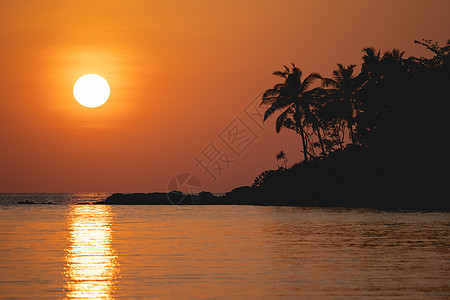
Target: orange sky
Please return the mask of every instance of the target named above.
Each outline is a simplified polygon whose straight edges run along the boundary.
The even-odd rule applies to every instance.
[[[450,36],[450,0],[418,1],[414,0],[348,1],[189,1],[39,0],[1,1],[0,18],[0,192],[85,192],[90,191],[135,192],[166,191],[169,180],[179,172],[191,172],[200,179],[203,189],[221,193],[240,185],[249,185],[260,172],[277,166],[275,155],[279,150],[285,150],[290,164],[301,160],[299,136],[286,131],[276,136],[272,122],[261,128],[243,110],[258,94],[279,80],[270,73],[293,61],[307,73],[314,71],[328,77],[336,63],[360,63],[362,47],[373,46],[387,50],[396,47],[406,51],[406,56],[428,54],[412,43],[414,39],[429,38],[444,43]],[[111,86],[111,96],[106,104],[96,109],[85,108],[75,101],[71,90],[77,78],[89,72],[104,76]],[[212,141],[233,162],[213,180],[195,164],[194,157],[201,158],[200,152]],[[244,151],[233,152],[220,138],[221,132],[234,127],[237,116],[239,124],[252,131],[251,140]]]

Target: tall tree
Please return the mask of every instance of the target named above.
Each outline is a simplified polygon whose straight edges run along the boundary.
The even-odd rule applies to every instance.
[[[350,65],[346,67],[341,64],[337,64],[338,68],[334,70],[332,78],[324,78],[322,81],[322,86],[331,88],[326,90],[327,103],[323,109],[327,111],[334,112],[328,114],[342,119],[346,121],[349,133],[349,136],[352,143],[354,142],[354,137],[353,128],[356,94],[361,85],[358,77],[354,73],[354,69],[357,65]]]
[[[276,131],[279,132],[283,126],[296,131],[301,135],[304,157],[305,161],[308,160],[308,150],[307,136],[305,131],[306,121],[312,124],[318,135],[323,151],[324,149],[320,132],[318,129],[318,121],[311,110],[310,104],[311,98],[309,93],[311,84],[317,79],[321,79],[320,75],[316,73],[312,73],[302,80],[302,71],[292,63],[292,69],[286,66],[284,71],[277,71],[272,74],[284,78],[284,82],[276,85],[272,88],[265,91],[263,95],[261,105],[265,105],[269,106],[264,115],[264,121],[274,113],[281,110],[283,112],[277,117],[276,124]]]
[[[379,82],[382,77],[382,63],[381,65],[382,57],[380,51],[372,47],[365,47],[362,52],[364,53],[363,58],[363,64],[361,68],[361,74],[364,80],[371,83],[375,84],[379,83]]]

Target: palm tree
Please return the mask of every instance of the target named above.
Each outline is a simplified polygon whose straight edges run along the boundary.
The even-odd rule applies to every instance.
[[[363,64],[361,70],[361,74],[367,82],[368,81],[373,82],[374,84],[378,83],[382,76],[382,57],[380,51],[372,47],[367,47],[362,50],[363,54]]]
[[[351,143],[354,143],[354,137],[353,126],[356,94],[360,86],[358,78],[354,74],[354,69],[357,65],[350,65],[346,67],[341,64],[337,64],[337,70],[334,70],[332,78],[324,78],[322,81],[322,86],[331,88],[326,90],[327,93],[326,98],[329,102],[323,107],[324,110],[331,111],[333,116],[344,119],[347,123]]]
[[[283,160],[283,162],[279,168],[282,169],[280,168],[286,169],[287,167],[287,162],[288,160],[285,153],[281,150],[280,152],[276,154],[276,157],[277,161],[282,160]]]
[[[391,62],[392,61],[399,61],[403,60],[403,56],[405,53],[405,51],[402,51],[398,49],[394,48],[394,49],[390,51],[386,51],[383,56],[383,59],[389,58]]]
[[[404,53],[396,48],[381,55],[379,50],[371,47],[363,49],[363,63],[360,76],[364,82],[361,90],[358,96],[358,114],[356,123],[358,136],[365,144],[380,145],[387,148],[387,143],[388,129],[386,119],[395,102],[397,102],[404,97],[397,93],[403,89],[400,87],[407,83],[407,75],[403,57]]]
[[[393,50],[385,52],[382,58],[383,66],[383,71],[385,75],[386,76],[390,76],[391,80],[394,76],[396,80],[401,79],[402,75],[407,74],[403,71],[406,71],[405,64],[405,60],[403,56],[405,52],[394,48]]]
[[[276,121],[276,131],[278,134],[283,126],[296,131],[301,135],[304,157],[305,161],[308,161],[307,138],[304,126],[306,121],[310,122],[313,126],[313,131],[314,129],[317,133],[324,153],[323,143],[320,132],[318,129],[318,123],[317,119],[312,112],[310,106],[311,96],[308,92],[311,85],[315,79],[321,79],[320,75],[316,73],[311,73],[302,81],[302,71],[292,63],[292,70],[288,67],[284,65],[285,71],[277,71],[272,74],[284,78],[284,83],[276,84],[273,88],[266,90],[263,95],[261,105],[266,105],[270,107],[265,111],[264,121],[275,112],[280,110],[284,111],[278,117]]]

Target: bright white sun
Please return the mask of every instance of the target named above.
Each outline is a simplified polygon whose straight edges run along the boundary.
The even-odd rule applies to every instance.
[[[94,74],[88,74],[79,78],[76,82],[73,89],[73,93],[76,100],[82,105],[86,107],[93,108],[98,107],[102,105],[108,100],[110,93],[110,88],[108,82],[102,77],[98,75]]]

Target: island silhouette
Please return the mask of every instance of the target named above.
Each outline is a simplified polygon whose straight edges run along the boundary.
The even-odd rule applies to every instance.
[[[431,51],[432,58],[418,57],[404,58],[404,52],[397,49],[383,52],[372,47],[363,49],[362,65],[358,74],[356,65],[345,66],[339,63],[331,78],[326,78],[316,73],[306,75],[294,64],[273,73],[283,81],[264,92],[260,104],[266,108],[264,120],[278,113],[275,126],[276,133],[284,128],[296,132],[301,140],[303,161],[287,169],[287,157],[282,150],[275,158],[283,161],[277,170],[264,171],[256,177],[252,185],[239,187],[219,197],[207,191],[196,194],[184,194],[178,191],[166,193],[154,193],[114,194],[96,204],[163,205],[167,204],[228,205],[272,205],[348,207],[364,207],[393,209],[450,210],[447,191],[449,159],[448,151],[450,127],[449,107],[450,97],[450,39],[444,47],[431,40],[413,41]]]

